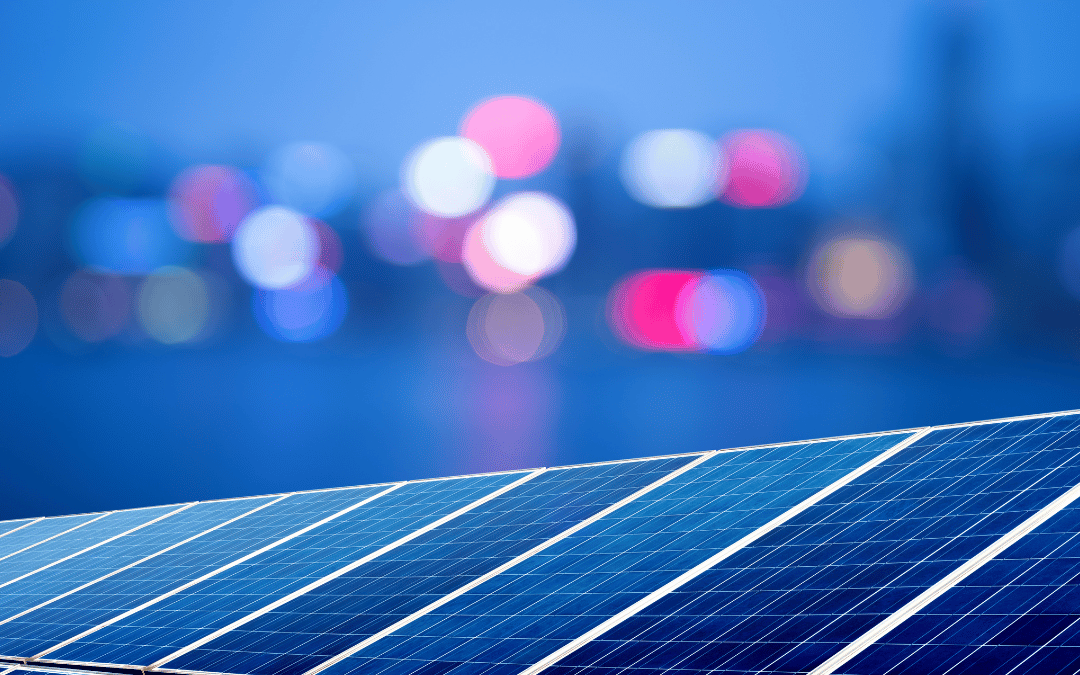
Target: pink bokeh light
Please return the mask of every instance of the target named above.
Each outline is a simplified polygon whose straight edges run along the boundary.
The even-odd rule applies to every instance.
[[[556,118],[552,111],[540,102],[529,98],[516,96],[503,96],[490,99],[480,103],[467,114],[461,124],[460,135],[476,142],[484,148],[493,162],[495,174],[500,178],[524,178],[540,172],[550,164],[559,148],[560,140],[560,129]]]
[[[629,276],[616,285],[609,297],[608,316],[613,330],[620,339],[635,347],[648,350],[681,351],[695,350],[699,347],[680,325],[676,307],[680,296],[687,287],[703,277],[701,272],[670,270],[646,270]]]
[[[184,239],[195,242],[217,243],[230,241],[238,225],[248,213],[258,205],[257,191],[251,180],[239,170],[229,166],[211,165],[202,165],[188,168],[174,180],[170,190],[171,219],[174,230]]]
[[[743,208],[772,208],[793,202],[803,193],[806,181],[805,165],[800,151],[794,143],[782,135],[771,130],[755,129],[744,129],[729,133],[721,139],[721,160],[727,163],[728,179],[719,196],[721,200],[731,205]]]

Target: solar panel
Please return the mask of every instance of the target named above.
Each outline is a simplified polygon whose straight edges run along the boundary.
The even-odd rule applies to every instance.
[[[1080,673],[1080,415],[1062,414],[658,458],[0,523],[0,657],[21,672],[142,671],[247,675],[518,675],[600,673],[810,673],[814,675],[940,672]]]
[[[51,660],[108,662],[118,664],[147,665],[316,580],[328,575],[413,531],[418,530],[524,475],[510,474],[452,480],[431,481],[408,484],[341,517],[220,574],[48,655]]]
[[[465,661],[488,664],[496,672],[518,672],[637,601],[901,441],[906,434],[721,453],[655,491],[509,571],[363,649],[328,670],[333,673],[360,672],[414,672],[435,663],[455,666]]]
[[[37,606],[55,602],[87,584],[103,580],[149,556],[153,556],[185,540],[202,535],[211,529],[269,503],[270,498],[252,498],[190,505],[166,518],[77,555],[7,581],[0,583],[0,627]]]
[[[1074,672],[1080,668],[1080,644],[1077,639],[1080,623],[1080,506],[1065,509],[969,577],[939,597],[927,607],[842,666],[845,673],[997,672],[1004,673]]]
[[[312,667],[467,582],[478,577],[685,464],[693,458],[683,457],[639,462],[627,462],[550,471],[470,514],[449,528],[434,531],[377,562],[359,568],[233,630],[210,643],[162,664],[167,669],[220,671],[234,673],[274,672]]]
[[[109,514],[91,514],[42,519],[33,521],[21,527],[13,529],[0,539],[0,564],[18,554],[40,545],[64,534],[74,531],[108,515]]]
[[[0,521],[0,537],[3,537],[17,530],[22,529],[36,522],[41,519],[24,519],[20,520]]]
[[[1060,433],[1037,433],[1044,420],[935,431],[744,550],[663,597],[658,602],[560,661],[555,672],[617,668],[621,673],[707,669],[718,672],[808,672],[838,650],[1065,491],[1080,482],[1080,446],[1059,448]]]
[[[100,519],[94,520],[63,536],[48,540],[7,558],[0,569],[0,585],[64,560],[87,552],[175,513],[185,506],[166,506],[111,513]]]
[[[225,511],[230,517],[217,529],[201,529],[200,536],[166,552],[152,536],[144,545],[135,545],[132,553],[147,558],[138,564],[101,579],[77,592],[55,597],[45,606],[9,619],[0,624],[0,654],[13,657],[32,657],[169,591],[295,530],[326,517],[369,495],[375,488],[367,488],[233,502],[207,504],[205,512]],[[70,562],[78,564],[78,557]]]

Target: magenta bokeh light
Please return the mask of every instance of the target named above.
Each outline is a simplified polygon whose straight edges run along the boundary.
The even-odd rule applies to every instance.
[[[683,351],[694,350],[697,345],[680,327],[675,308],[680,295],[689,284],[704,276],[700,272],[669,270],[648,270],[633,274],[622,281],[614,288],[609,298],[609,319],[613,330],[622,340],[635,347],[648,350]]]
[[[721,139],[721,161],[727,161],[728,178],[719,196],[721,200],[731,205],[743,208],[764,208],[777,207],[791,202],[800,197],[805,187],[806,173],[801,153],[794,143],[782,135],[771,130],[755,129],[744,129],[729,133]]]
[[[642,270],[625,278],[612,289],[608,299],[608,318],[613,331],[622,341],[636,348],[649,351],[695,351],[722,354],[735,354],[752,346],[761,335],[766,315],[766,301],[762,290],[750,276],[738,270],[716,270],[708,272],[688,270],[660,270]]]

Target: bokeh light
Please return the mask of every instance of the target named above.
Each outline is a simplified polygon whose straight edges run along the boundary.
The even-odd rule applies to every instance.
[[[469,230],[477,220],[475,215],[458,218],[445,218],[419,213],[414,221],[414,235],[419,244],[428,255],[442,261],[452,263],[461,263],[463,244]]]
[[[910,264],[905,254],[893,244],[873,238],[850,237],[831,240],[818,248],[808,267],[807,283],[812,294],[824,310],[838,317],[849,318],[886,319],[896,314],[905,304],[912,289],[912,276]]]
[[[0,175],[0,247],[10,240],[16,230],[19,214],[19,208],[14,187],[5,176]]]
[[[683,331],[676,312],[676,307],[681,294],[687,286],[701,279],[704,275],[699,272],[672,270],[647,270],[630,275],[618,283],[610,292],[608,304],[608,316],[613,332],[625,342],[640,349],[650,350],[689,351],[698,348],[692,338]]]
[[[469,230],[463,245],[462,264],[469,276],[477,286],[488,291],[499,293],[512,293],[527,287],[532,281],[531,277],[508,270],[495,261],[484,238],[482,221]]]
[[[128,279],[119,276],[99,274],[84,270],[77,270],[66,279],[61,289],[59,299],[61,318],[72,334],[84,342],[96,343],[119,335],[129,321],[132,302],[132,290]]]
[[[261,175],[272,201],[311,216],[322,217],[335,215],[355,193],[357,178],[352,161],[340,150],[328,143],[298,142],[284,145],[271,154]]]
[[[676,319],[681,332],[700,350],[724,354],[733,354],[743,351],[753,345],[761,334],[766,318],[765,297],[760,287],[748,274],[735,270],[719,270],[704,275],[685,284],[677,298],[675,308]]]
[[[328,283],[304,284],[299,287],[281,290],[256,290],[253,297],[253,310],[258,324],[270,337],[287,342],[308,342],[323,338],[331,334],[341,325],[347,310],[347,296],[344,286],[336,275],[329,275]]]
[[[665,129],[646,132],[632,140],[623,154],[620,173],[624,186],[633,198],[646,205],[661,208],[691,208],[700,206],[712,200],[717,193],[722,193],[727,179],[727,166],[714,141],[700,132],[686,129]]]
[[[699,351],[720,354],[734,354],[745,350],[755,343],[762,333],[767,313],[764,293],[752,277],[738,270],[718,270],[709,273],[683,270],[645,270],[626,277],[613,288],[608,299],[608,318],[614,334],[632,347],[652,351]]]
[[[99,271],[131,275],[146,274],[161,266],[184,263],[191,252],[190,245],[177,237],[170,226],[165,201],[144,199],[97,198],[87,202],[77,211],[72,222],[71,241],[77,257],[84,265]]]
[[[336,231],[324,222],[317,219],[309,219],[309,223],[314,230],[319,244],[319,252],[317,258],[317,265],[331,272],[336,273],[340,270],[344,257],[342,242]]]
[[[796,200],[804,191],[806,180],[805,163],[797,146],[789,139],[774,131],[757,129],[746,129],[729,133],[721,139],[722,156],[727,164],[727,180],[717,192],[725,203],[744,208],[766,208],[782,206]]]
[[[480,209],[490,198],[495,181],[491,160],[483,148],[473,140],[457,137],[442,137],[430,141],[420,146],[407,158],[402,171],[402,183],[408,197],[420,209],[431,215],[452,218],[463,216]]]
[[[199,274],[186,268],[174,266],[168,266],[157,270],[143,280],[139,287],[137,297],[137,315],[139,323],[147,334],[161,343],[171,345],[192,342],[202,337],[207,330],[211,313],[211,302],[210,291],[206,282]]]
[[[557,272],[566,264],[576,245],[576,230],[573,217],[568,208],[553,196],[537,192],[524,192],[510,195],[493,206],[472,228],[467,235],[463,251],[463,261],[470,274],[480,286],[496,292],[513,292],[522,288],[536,279]]]
[[[509,294],[489,294],[479,299],[474,305],[468,318],[467,333],[470,344],[480,357],[490,362],[504,366],[541,359],[556,349],[565,332],[565,314],[561,304],[555,296],[543,288],[533,287],[522,292]]]
[[[149,140],[134,129],[120,124],[102,125],[91,132],[82,142],[78,158],[78,170],[81,178],[93,188],[115,194],[132,192],[145,183],[150,164],[151,148]]]
[[[310,275],[318,262],[321,251],[319,234],[309,219],[297,212],[285,207],[275,205],[261,208],[244,219],[237,230],[232,245],[233,258],[238,270],[252,285],[265,289],[277,290],[297,285]]]
[[[428,259],[430,255],[420,243],[416,233],[418,213],[401,191],[396,189],[382,193],[367,205],[362,215],[361,222],[366,242],[372,253],[381,260],[392,264],[406,266],[413,265]]]
[[[38,307],[32,295],[21,283],[12,280],[0,279],[0,357],[11,357],[25,349],[32,341],[38,326]]]
[[[169,200],[173,226],[178,234],[189,241],[209,243],[229,241],[240,222],[258,204],[257,191],[253,183],[244,173],[233,167],[216,165],[203,165],[190,168],[180,174],[172,183]]]
[[[560,132],[557,120],[552,111],[536,100],[518,96],[501,96],[484,101],[471,110],[462,121],[460,135],[474,141],[484,148],[491,159],[495,175],[501,178],[517,179],[531,176],[545,169],[551,162],[558,150],[560,142]]]

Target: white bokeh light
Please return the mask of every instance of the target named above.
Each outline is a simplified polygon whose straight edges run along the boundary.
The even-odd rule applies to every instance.
[[[508,196],[493,207],[483,220],[483,239],[494,261],[509,271],[528,277],[544,276],[559,270],[566,263],[576,244],[576,232],[573,218],[569,210],[558,200],[546,193],[526,192]]]
[[[292,287],[309,277],[316,264],[320,253],[320,243],[318,235],[308,219],[301,214],[281,206],[268,206],[251,213],[239,225],[232,244],[233,257],[238,270],[251,284],[261,288],[274,290]]]
[[[405,162],[402,173],[402,184],[411,201],[420,209],[432,215],[451,218],[463,216],[480,209],[491,196],[495,181],[492,162],[482,147],[474,141],[459,137],[441,137],[425,143],[412,152]]]
[[[726,172],[716,144],[708,137],[700,132],[686,129],[664,129],[650,131],[636,137],[628,146],[623,155],[620,173],[623,183],[633,198],[647,205],[659,208],[694,208],[711,201],[715,196],[718,186],[726,180]]]

